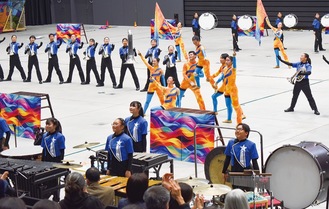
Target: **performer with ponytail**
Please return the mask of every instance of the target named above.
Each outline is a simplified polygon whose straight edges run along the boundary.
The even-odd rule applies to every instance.
[[[217,98],[223,94],[224,94],[226,107],[227,107],[227,119],[221,122],[226,123],[232,123],[232,114],[233,110],[232,105],[232,101],[230,95],[226,93],[225,90],[225,84],[223,81],[221,86],[217,88],[216,92],[212,95],[213,107],[213,111],[216,112],[219,110],[217,109],[218,103]],[[226,58],[230,56],[226,53],[222,53],[224,54],[221,54],[220,59],[221,66],[218,71],[214,74],[211,76],[214,78],[220,75],[219,79],[216,82],[216,86],[223,80],[225,72],[224,72],[226,65]]]
[[[196,48],[195,52],[198,58],[198,61],[197,66],[195,72],[195,80],[198,87],[201,87],[200,82],[200,78],[204,77],[204,75],[206,75],[207,81],[210,82],[211,86],[215,89],[215,82],[211,76],[210,75],[210,63],[208,59],[207,60],[205,51],[204,47],[201,45],[200,41],[200,38],[197,36],[193,36],[192,39],[193,44],[197,47]],[[203,73],[202,69],[204,69],[204,73]]]
[[[304,76],[304,78],[300,81],[295,82],[293,91],[293,95],[290,107],[287,109],[283,111],[287,112],[293,112],[299,95],[302,90],[303,92],[307,98],[310,106],[314,112],[315,115],[320,115],[319,111],[318,110],[314,99],[312,95],[309,83],[309,76],[311,73],[312,68],[311,64],[311,60],[308,54],[307,53],[303,53],[300,58],[300,62],[292,63],[287,62],[283,60],[282,60],[280,56],[278,56],[278,59],[283,63],[289,66],[291,66],[297,69],[297,71],[301,70],[300,71],[296,76]]]
[[[180,94],[179,99],[177,105],[179,107],[181,107],[181,102],[187,89],[191,89],[192,90],[194,94],[200,109],[201,110],[205,110],[205,104],[201,94],[200,89],[197,85],[195,79],[195,72],[197,65],[196,58],[196,54],[194,51],[190,51],[189,54],[189,61],[184,64],[182,73],[184,78],[181,84],[180,89]]]
[[[90,82],[90,72],[93,71],[97,84],[97,86],[100,86],[102,83],[99,76],[99,72],[98,74],[95,58],[95,52],[98,45],[97,41],[95,44],[95,40],[91,38],[90,40],[89,38],[89,45],[84,53],[83,53],[85,57],[84,59],[87,61],[86,64],[86,81],[82,84],[84,85],[88,85]]]
[[[163,105],[157,107],[153,107],[152,110],[164,110],[176,107],[177,105],[178,107],[180,103],[179,98],[180,91],[178,87],[175,87],[173,86],[175,81],[173,77],[171,76],[169,76],[167,80],[167,87],[164,87],[159,83],[151,77],[151,78],[155,84],[156,84],[158,89],[160,89],[165,100]]]
[[[181,52],[182,52],[185,59],[186,60],[188,60],[188,56],[186,51],[182,36],[182,25],[180,21],[177,25],[177,26],[174,37],[175,39],[175,45],[177,53],[177,62],[181,62]]]
[[[148,124],[146,120],[144,118],[144,113],[143,108],[140,102],[138,101],[132,101],[130,104],[129,110],[132,115],[133,116],[128,117],[124,120],[127,125],[127,134],[132,138],[133,146],[135,152],[146,152],[147,144],[146,140]]]
[[[274,33],[275,36],[274,41],[274,50],[276,58],[276,66],[273,68],[280,68],[280,63],[277,57],[279,56],[279,51],[281,51],[283,57],[286,62],[288,62],[288,57],[284,49],[283,44],[281,41],[282,35],[283,34],[282,27],[282,22],[280,23],[278,23],[277,28],[273,27],[270,22],[267,16],[265,19],[267,23],[267,25],[271,28]]]
[[[138,50],[138,54],[141,58],[144,63],[147,67],[150,72],[150,77],[148,78],[150,83],[147,90],[147,94],[146,101],[144,107],[144,114],[145,114],[152,99],[154,92],[156,91],[160,101],[161,105],[164,103],[164,99],[162,96],[161,90],[157,88],[156,84],[151,80],[151,76],[152,77],[157,81],[163,83],[165,83],[164,79],[164,75],[163,70],[159,67],[159,63],[160,59],[158,58],[153,58],[152,63],[152,65],[149,64],[139,51]]]

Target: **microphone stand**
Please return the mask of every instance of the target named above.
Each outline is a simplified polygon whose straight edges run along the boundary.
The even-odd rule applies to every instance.
[[[88,147],[85,148],[89,151],[92,151],[106,159],[107,157],[107,156],[99,152],[100,153],[96,153],[98,152]],[[95,158],[92,158],[97,160],[97,167],[99,170],[99,157],[96,156]],[[90,159],[92,160],[91,157]]]

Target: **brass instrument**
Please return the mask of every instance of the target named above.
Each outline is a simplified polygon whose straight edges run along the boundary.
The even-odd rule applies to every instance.
[[[302,71],[303,73],[307,71],[306,70],[305,68],[301,68],[299,69],[294,73],[292,77],[286,79],[290,82],[290,83],[294,85],[296,82],[299,82],[305,78],[305,75],[299,75]]]

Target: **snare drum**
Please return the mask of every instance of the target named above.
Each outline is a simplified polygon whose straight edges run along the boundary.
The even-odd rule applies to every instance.
[[[208,13],[203,13],[199,18],[199,24],[202,29],[206,30],[210,30],[215,28],[218,24],[218,19],[216,15],[210,12],[206,12]]]
[[[329,183],[329,168],[328,164],[329,160],[329,149],[321,143],[313,142],[302,142],[296,145],[286,145],[279,148],[270,155],[265,164],[267,173],[273,173],[270,182],[270,188],[273,192],[276,198],[284,201],[285,207],[292,209],[298,209],[305,208],[311,205],[316,205],[325,201],[327,194],[327,190]]]
[[[237,24],[240,29],[246,31],[244,30],[248,30],[252,28],[254,23],[253,20],[254,19],[250,16],[248,15],[244,15],[240,17],[239,17],[237,21]]]
[[[329,27],[329,14],[324,15],[321,19],[321,23],[323,26],[324,27]]]
[[[283,23],[286,27],[290,28],[295,27],[298,23],[298,17],[294,14],[290,14],[286,15],[283,19]]]

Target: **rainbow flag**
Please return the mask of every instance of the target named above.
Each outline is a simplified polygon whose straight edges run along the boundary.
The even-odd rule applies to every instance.
[[[165,21],[165,18],[157,2],[155,8],[154,26],[154,39],[158,40],[159,38],[159,32],[161,28]]]
[[[256,13],[257,20],[256,21],[256,25],[255,36],[256,40],[258,40],[260,46],[261,42],[261,30],[264,30],[264,21],[266,16],[267,18],[267,14],[263,5],[262,0],[257,0]]]

